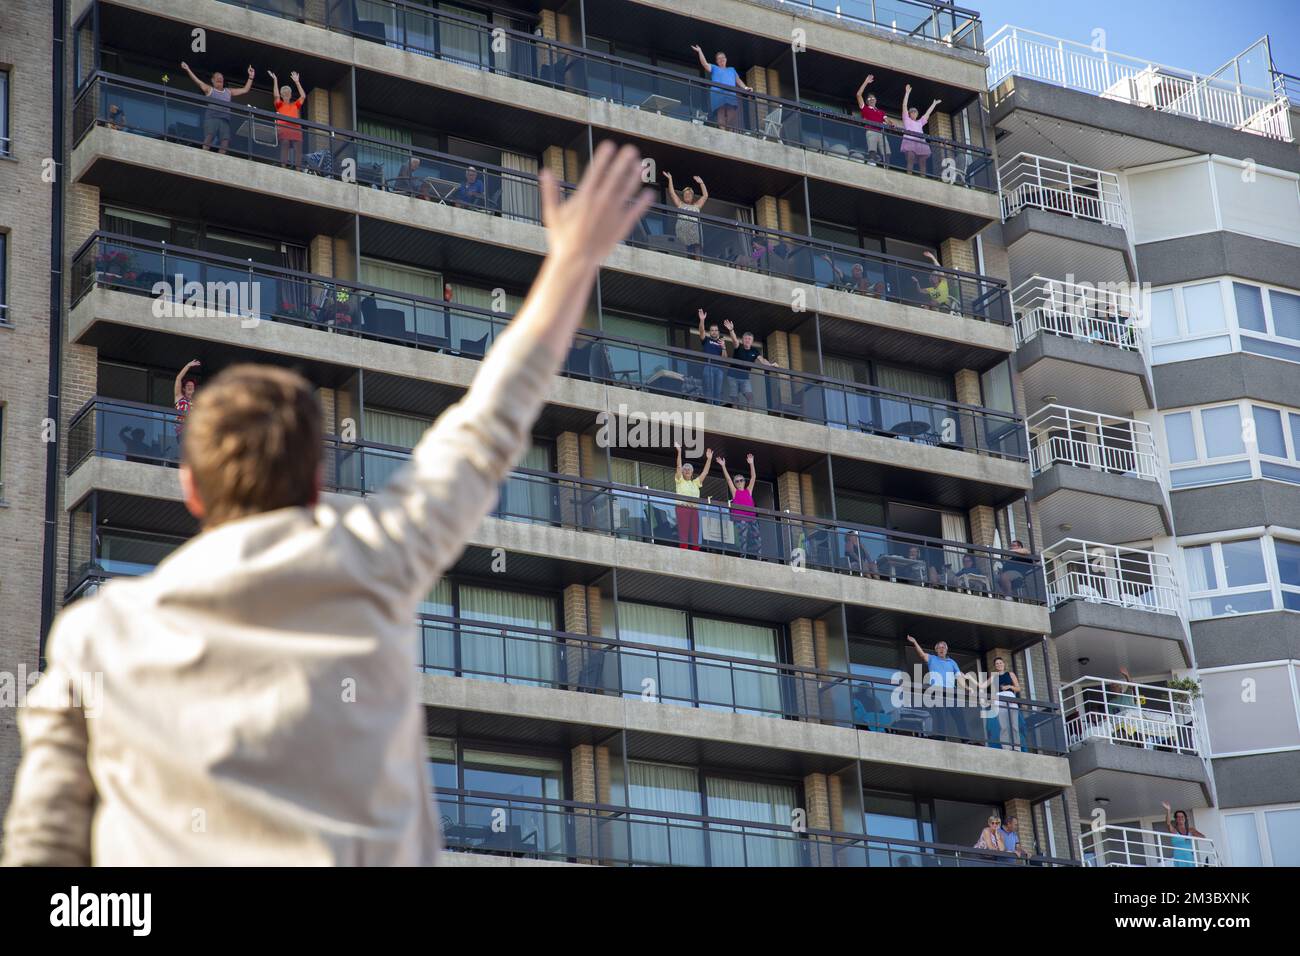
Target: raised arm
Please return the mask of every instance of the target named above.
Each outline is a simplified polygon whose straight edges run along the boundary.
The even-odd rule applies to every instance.
[[[752,495],[755,485],[756,478],[755,471],[755,463],[753,454],[746,454],[746,461],[749,467],[749,475],[748,486]]]
[[[856,92],[856,99],[859,110],[865,107],[864,94],[866,87],[874,81],[874,75],[868,75],[864,80]]]
[[[355,544],[364,566],[352,565],[362,581],[391,613],[405,615],[462,551],[466,540],[496,502],[500,484],[528,446],[531,431],[582,317],[601,262],[648,208],[652,195],[641,190],[640,159],[636,148],[604,142],[598,147],[578,189],[568,201],[562,201],[556,177],[547,170],[540,177],[541,208],[549,252],[521,309],[485,357],[468,393],[433,424],[412,452],[410,465],[400,469],[379,493],[342,511],[338,519]]]
[[[713,461],[713,450],[710,448],[706,450],[706,459],[704,467],[698,477],[699,482],[702,484],[709,472]]]
[[[685,480],[682,471],[682,448],[680,443],[675,442],[674,445],[676,456],[676,461],[675,478],[681,480]]]
[[[245,95],[251,90],[255,76],[255,69],[250,65],[247,69],[247,79],[244,85],[237,89],[232,90],[232,95]]]
[[[1170,802],[1166,801],[1162,801],[1162,806],[1165,812],[1165,821],[1168,830],[1172,833],[1174,829],[1173,825],[1172,808]]]
[[[296,70],[290,73],[290,77],[298,93],[298,98],[300,102],[305,102],[306,94],[304,89],[300,81],[300,75]]]
[[[726,319],[723,324],[725,330],[731,341],[733,350],[740,346],[740,340],[735,330],[734,324],[730,319]]]
[[[202,363],[197,359],[193,359],[184,366],[178,373],[174,381],[173,402],[179,401],[182,395],[182,389],[185,378],[190,369]]]
[[[729,493],[729,497],[735,498],[735,486],[725,464],[725,458],[718,456],[717,461],[722,471]]]
[[[197,77],[186,62],[182,61],[181,66],[183,70],[188,76],[200,89],[205,96],[212,90],[210,85]]]
[[[691,331],[702,340],[706,338],[706,330],[705,323],[707,316],[707,311],[702,308],[697,310],[698,320],[698,328]]]
[[[707,187],[701,177],[697,176],[693,176],[694,180],[700,188],[700,196],[698,201],[701,206],[706,203],[709,197],[709,193]]]
[[[910,84],[905,84],[905,92],[902,104],[901,112],[903,117],[906,117],[909,108],[908,104],[911,90],[912,88]]]
[[[277,75],[272,71],[268,69],[267,73],[271,81],[273,96],[273,102],[278,105],[279,103],[283,102],[280,97],[280,84]]]
[[[920,122],[924,123],[927,122],[934,110],[942,101],[938,99],[935,99],[922,117]]]
[[[664,175],[667,181],[667,189],[669,198],[675,207],[679,207],[683,204],[676,192],[673,180],[671,173],[665,171]]]
[[[915,650],[916,654],[920,657],[922,661],[928,664],[929,654],[923,650],[920,644],[916,641],[914,637],[909,634],[907,636],[907,640]]]
[[[701,66],[703,70],[706,74],[711,72],[711,66],[704,54],[702,48],[698,45],[692,45],[691,49],[696,52]]]

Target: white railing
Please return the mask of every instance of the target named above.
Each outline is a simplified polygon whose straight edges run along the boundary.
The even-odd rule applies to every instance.
[[[1178,585],[1169,555],[1109,544],[1065,538],[1043,551],[1049,609],[1053,610],[1070,601],[1079,600],[1176,615],[1180,613],[1181,603]]]
[[[1118,826],[1106,826],[1086,830],[1080,838],[1083,859],[1086,866],[1133,867],[1191,867],[1220,866],[1220,861],[1212,839],[1204,837],[1183,836],[1169,832]]]
[[[1253,87],[1222,75],[1228,67],[1209,75],[1181,69],[1014,27],[1004,27],[990,37],[986,51],[990,64],[987,77],[990,90],[1013,74],[1071,89],[1291,142],[1290,117],[1276,89]]]
[[[1115,347],[1132,351],[1145,352],[1145,343],[1140,327],[1140,310],[1133,298],[1128,283],[1095,285],[1068,282],[1033,275],[1011,291],[1016,345],[1023,345],[1041,333],[1051,334]]]
[[[1029,417],[1026,422],[1030,435],[1032,473],[1036,475],[1057,464],[1136,477],[1157,482],[1161,480],[1160,462],[1150,425],[1144,422],[1057,405],[1047,405]]]
[[[1063,215],[1128,229],[1128,217],[1116,173],[1027,153],[1018,153],[999,168],[999,176],[1003,219],[1011,218],[1025,208],[1036,208]]]
[[[1060,694],[1068,747],[1075,749],[1092,739],[1111,743],[1195,755],[1201,752],[1195,701],[1189,691],[1119,680],[1112,680],[1088,676],[1061,686]]]

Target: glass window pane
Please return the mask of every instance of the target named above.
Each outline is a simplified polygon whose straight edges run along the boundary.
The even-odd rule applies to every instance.
[[[1252,405],[1258,449],[1261,454],[1277,457],[1286,458],[1286,448],[1281,411]]]
[[[1269,297],[1273,320],[1274,331],[1276,335],[1288,338],[1300,340],[1300,295],[1270,290]]]
[[[1171,462],[1176,463],[1196,460],[1197,456],[1195,444],[1191,412],[1164,415],[1167,442]]]
[[[1266,332],[1266,325],[1264,313],[1261,288],[1256,286],[1234,283],[1234,295],[1238,324],[1240,328],[1261,332]]]
[[[1300,587],[1300,543],[1278,539],[1274,539],[1280,582],[1284,585]]]
[[[1266,574],[1260,538],[1243,541],[1226,542],[1221,546],[1226,576],[1226,586],[1231,588],[1266,583]]]
[[[1206,448],[1206,457],[1213,458],[1245,454],[1239,407],[1233,405],[1203,410],[1201,414]]]
[[[1217,755],[1300,746],[1300,738],[1288,668],[1284,666],[1259,666],[1227,671],[1202,672],[1201,679],[1204,706],[1212,754]]]
[[[1152,293],[1150,300],[1152,334],[1155,341],[1171,340],[1180,338],[1177,322],[1174,299],[1174,292],[1172,288]]]
[[[1300,866],[1300,809],[1269,810],[1264,813],[1266,831],[1268,835],[1269,847],[1273,857],[1272,865],[1276,867],[1291,867]]]
[[[1196,335],[1225,329],[1225,322],[1220,285],[1217,281],[1183,288],[1184,309],[1186,316],[1188,335]]]
[[[1213,550],[1211,545],[1203,545],[1185,549],[1186,560],[1189,579],[1188,584],[1189,590],[1194,593],[1212,590],[1218,587],[1213,558]]]
[[[1262,866],[1262,861],[1254,813],[1225,815],[1225,824],[1232,866]]]

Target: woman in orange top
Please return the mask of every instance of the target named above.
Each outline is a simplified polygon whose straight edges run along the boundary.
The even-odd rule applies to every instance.
[[[300,81],[298,71],[291,72],[290,77],[297,89],[298,95],[297,100],[290,100],[292,92],[288,85],[281,86],[275,73],[268,70],[273,86],[275,112],[295,120],[300,118],[306,96]],[[276,121],[281,163],[285,166],[293,165],[296,169],[300,166],[302,157],[302,133],[299,124],[282,121]]]

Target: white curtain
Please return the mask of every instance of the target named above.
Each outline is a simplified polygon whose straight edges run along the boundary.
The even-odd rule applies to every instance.
[[[409,153],[399,148],[387,148],[370,145],[358,144],[356,152],[356,160],[359,167],[377,164],[382,167],[384,180],[394,178],[409,157]],[[412,134],[410,130],[393,124],[369,119],[358,118],[358,130],[361,134],[382,140],[407,146],[412,145]]]
[[[364,415],[364,436],[367,441],[396,446],[405,449],[413,448],[432,423],[432,419],[395,412],[366,408]],[[400,454],[368,450],[365,454],[365,486],[367,491],[374,491],[383,486],[395,471],[407,461],[406,457]]]
[[[742,665],[729,665],[697,661],[696,670],[699,698],[702,706],[714,705],[720,709],[754,713],[766,716],[781,716],[781,677],[775,669],[762,667],[747,668]],[[777,661],[775,631],[771,628],[696,617],[692,621],[696,650],[705,652],[769,662]]]
[[[361,261],[360,278],[362,283],[395,292],[441,300],[443,295],[443,279],[440,273],[363,257]],[[377,300],[379,308],[400,310],[404,313],[406,331],[435,337],[445,335],[444,322],[445,313],[440,309],[424,307],[419,308],[395,298]]]
[[[493,289],[469,285],[459,282],[453,282],[454,304],[495,313],[500,318],[497,325],[481,317],[467,312],[452,313],[452,335],[453,347],[460,348],[463,342],[482,340],[485,353],[506,321],[520,309],[524,297],[503,291],[498,297]]]
[[[713,817],[773,824],[784,829],[778,830],[756,830],[746,834],[738,828],[711,826],[709,839],[712,866],[797,866],[799,848],[790,828],[795,800],[794,788],[790,785],[723,778],[709,776],[707,780],[708,816]]]
[[[500,515],[508,520],[530,523],[550,524],[556,517],[554,486],[549,481],[533,476],[516,476],[508,478],[501,487],[498,508]],[[550,454],[547,446],[532,444],[517,467],[544,472],[550,471]]]
[[[636,809],[701,815],[701,802],[696,773],[692,768],[635,761],[628,761],[628,805]],[[666,826],[661,818],[633,816],[630,826],[630,841],[633,861],[641,864],[702,866],[705,862],[702,828],[684,821],[673,821]]]
[[[480,631],[466,626],[461,632],[461,659],[463,668],[480,678],[517,683],[550,685],[554,681],[556,671],[555,646],[550,638],[523,632],[506,632],[504,639],[496,629]],[[459,587],[460,617],[465,620],[552,630],[555,626],[555,603],[548,597],[467,585]]]
[[[1190,594],[1202,593],[1211,590],[1215,587],[1213,564],[1213,550],[1212,545],[1183,548],[1187,577],[1187,589]],[[1190,598],[1190,615],[1194,618],[1211,616],[1213,612],[1213,601],[1208,598]]]
[[[966,530],[966,522],[963,515],[955,513],[943,512],[941,516],[942,528],[942,537],[949,541],[968,541]],[[961,569],[961,553],[952,549],[945,549],[944,558],[945,565],[951,570],[955,572]]]
[[[487,39],[488,14],[442,2],[438,8],[461,17],[480,21],[485,25],[482,29],[461,24],[457,21],[445,20],[439,22],[440,43],[439,48],[442,57],[475,66],[488,67],[491,53]]]
[[[424,667],[453,673],[455,666],[454,631],[451,626],[442,622],[429,622],[423,625]],[[454,614],[451,583],[445,578],[438,581],[418,607],[417,613],[450,617]]]
[[[500,200],[502,214],[507,218],[531,222],[540,222],[540,194],[535,182],[524,177],[503,176],[500,184],[501,192]],[[539,168],[538,160],[533,156],[503,151],[501,164],[505,169],[536,176]]]
[[[662,654],[632,649],[620,653],[621,685],[626,696],[639,697],[647,693],[660,702],[690,705],[693,699],[690,659],[683,655]],[[620,601],[617,608],[618,637],[620,641],[687,650],[689,644],[686,613],[679,610]],[[613,633],[612,626],[606,633]]]

